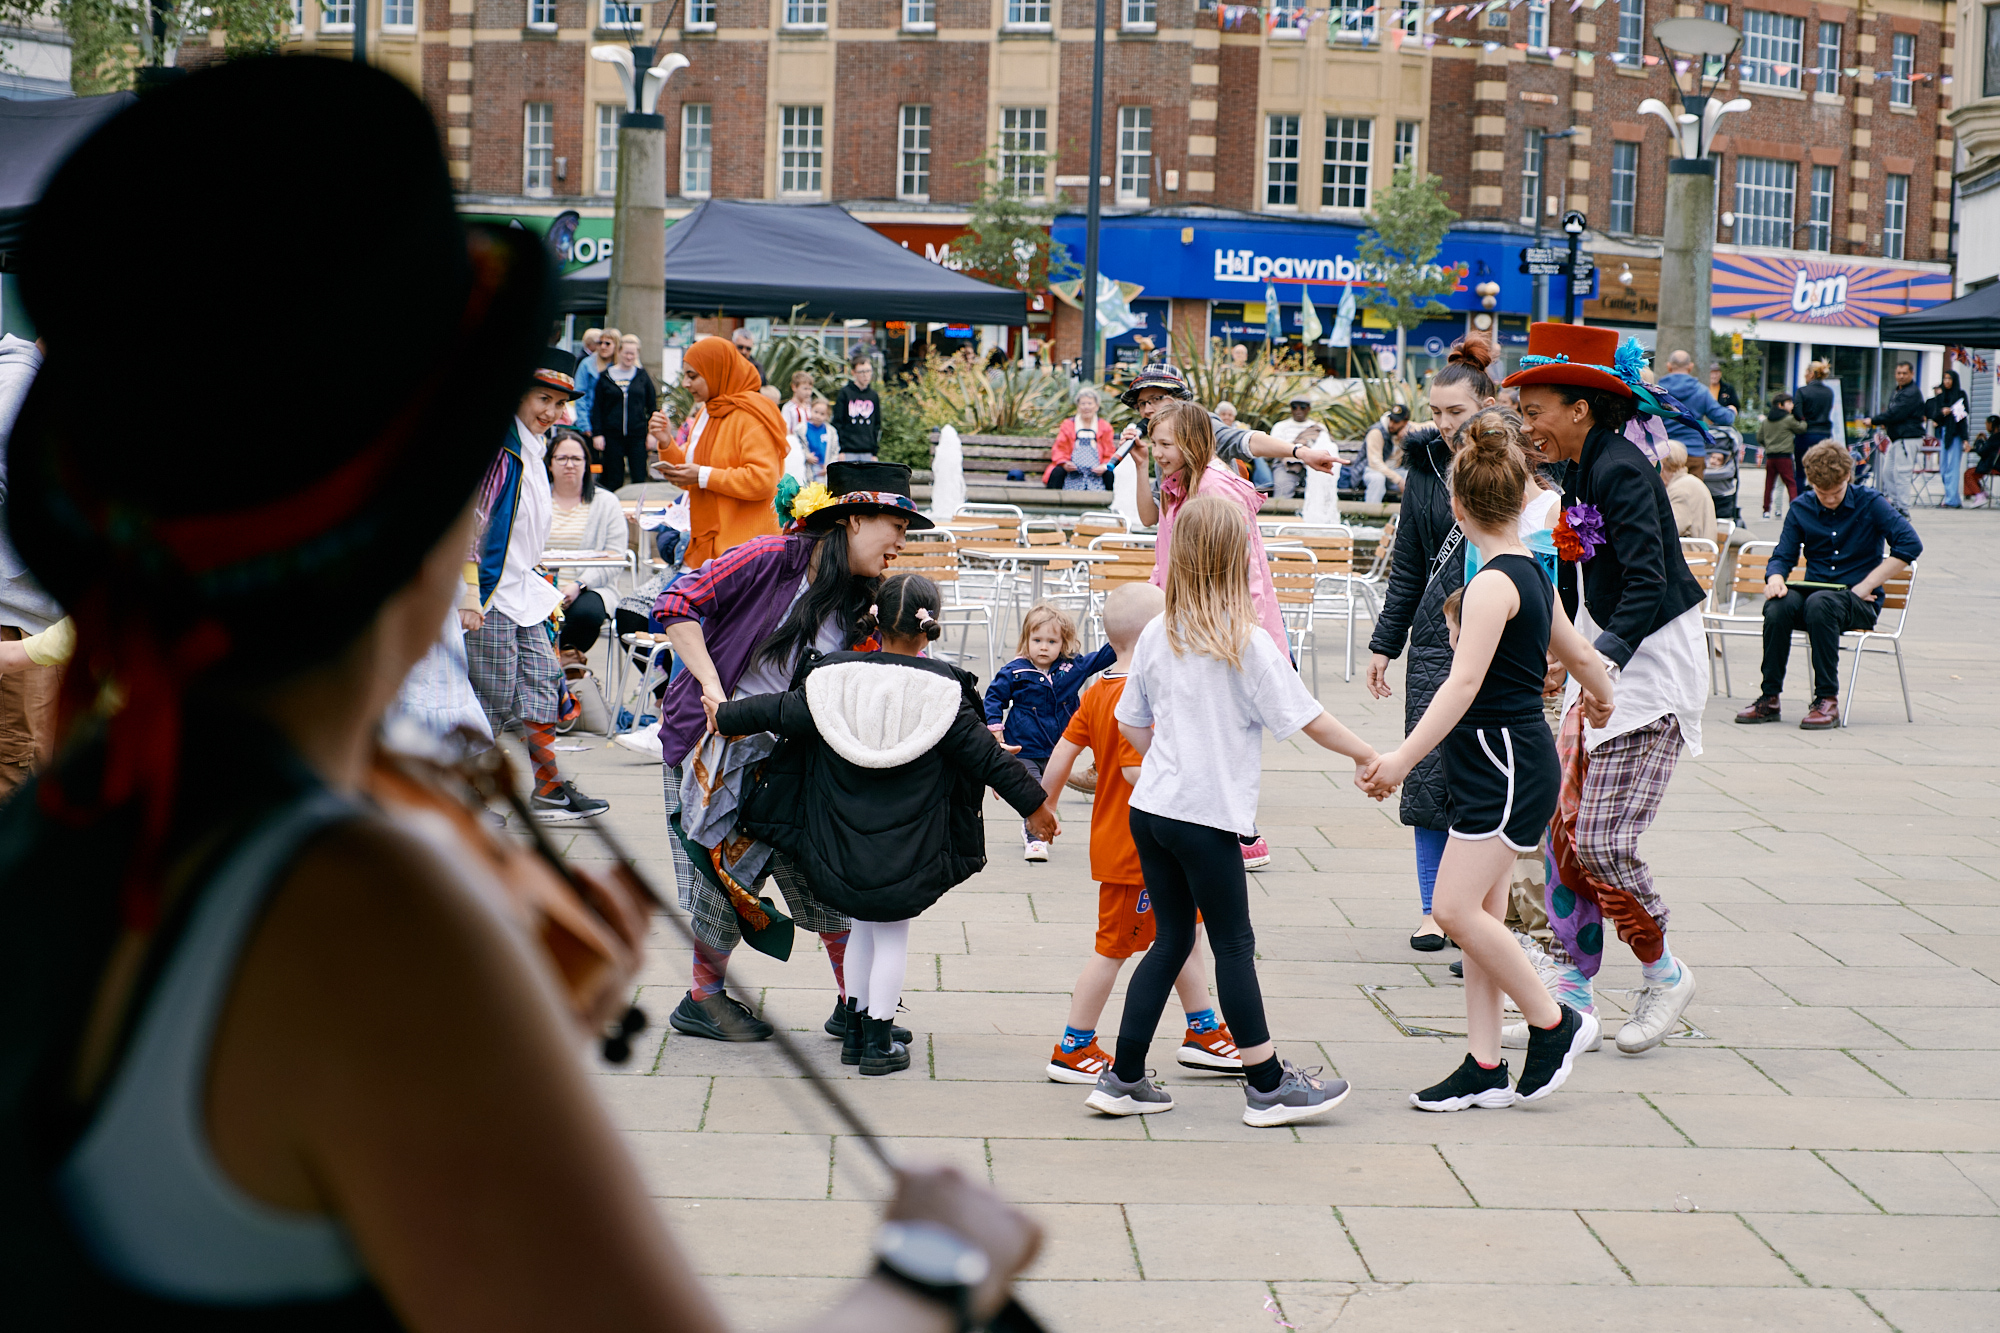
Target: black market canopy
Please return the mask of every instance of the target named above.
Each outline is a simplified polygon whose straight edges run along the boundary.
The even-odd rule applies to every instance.
[[[27,101],[0,99],[0,180],[0,251],[12,250],[20,243],[29,213],[56,167],[105,120],[136,100],[132,93],[119,93],[106,96]]]
[[[1026,324],[1026,295],[983,282],[940,266],[861,223],[835,204],[791,205],[734,200],[708,200],[667,229],[665,248],[665,310],[696,315],[789,316],[798,307],[800,318],[1014,325]],[[572,311],[605,309],[610,262],[602,261],[573,272],[563,283],[562,305]]]
[[[2000,347],[2000,283],[1988,285],[1959,298],[1914,313],[1882,316],[1879,325],[1879,337],[1882,342],[1973,347]]]

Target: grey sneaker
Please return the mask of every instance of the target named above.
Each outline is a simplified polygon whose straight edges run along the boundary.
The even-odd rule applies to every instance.
[[[1150,1074],[1128,1084],[1118,1079],[1112,1069],[1108,1067],[1098,1075],[1095,1089],[1086,1099],[1086,1106],[1103,1113],[1116,1116],[1164,1112],[1175,1108],[1171,1096],[1152,1082]]]
[[[1671,986],[1650,985],[1641,990],[1631,1015],[1615,1036],[1616,1047],[1625,1054],[1639,1054],[1656,1046],[1670,1033],[1694,997],[1696,986],[1692,969],[1682,962],[1680,979]]]
[[[1307,1119],[1329,1112],[1345,1100],[1351,1090],[1349,1083],[1341,1079],[1321,1080],[1319,1067],[1303,1072],[1286,1060],[1283,1064],[1283,1077],[1278,1087],[1269,1093],[1260,1092],[1246,1083],[1246,1107],[1242,1122],[1253,1127],[1272,1127]]]

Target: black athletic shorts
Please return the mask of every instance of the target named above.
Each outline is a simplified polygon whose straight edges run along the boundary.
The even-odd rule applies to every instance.
[[[1553,736],[1540,715],[1507,725],[1459,724],[1440,746],[1453,815],[1450,836],[1473,841],[1499,836],[1509,847],[1523,852],[1535,849],[1557,807],[1560,787],[1560,767]]]

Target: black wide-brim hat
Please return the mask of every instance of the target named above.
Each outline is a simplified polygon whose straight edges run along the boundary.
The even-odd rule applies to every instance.
[[[822,529],[848,515],[886,514],[908,518],[910,530],[928,530],[936,524],[918,509],[910,494],[911,470],[906,464],[874,462],[835,462],[828,465],[826,485],[829,492],[835,497],[833,503],[812,511],[803,521],[807,529]]]
[[[342,59],[248,58],[205,69],[140,99],[85,140],[50,179],[20,247],[22,297],[47,351],[10,443],[9,520],[15,545],[39,582],[87,626],[144,626],[166,653],[200,625],[208,661],[235,661],[245,676],[280,677],[336,655],[417,572],[492,465],[550,329],[552,264],[532,233],[461,225],[436,127],[422,101],[395,77]],[[231,377],[225,411],[192,415],[160,410],[183,397],[189,377],[250,328],[271,351],[266,372]],[[314,629],[273,654],[270,633],[304,614]],[[297,151],[298,124],[340,125],[308,154]],[[391,350],[415,338],[432,351],[418,362]],[[219,226],[232,237],[226,253],[214,247]],[[318,238],[309,259],[297,247],[304,235]],[[106,362],[107,344],[135,351]]]
[[[541,350],[528,388],[551,388],[564,393],[570,402],[582,397],[582,391],[576,387],[575,376],[579,361],[574,354],[558,347],[548,346]]]

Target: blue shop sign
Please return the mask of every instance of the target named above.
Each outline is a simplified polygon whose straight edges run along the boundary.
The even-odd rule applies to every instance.
[[[1362,228],[1347,224],[1284,220],[1265,221],[1213,220],[1148,216],[1105,219],[1100,229],[1100,269],[1114,278],[1143,284],[1146,296],[1252,302],[1264,300],[1266,284],[1276,285],[1279,302],[1289,308],[1309,286],[1323,323],[1330,327],[1344,285],[1366,283],[1357,252]],[[1475,311],[1483,307],[1473,287],[1486,280],[1500,283],[1498,310],[1525,311],[1533,307],[1532,279],[1518,272],[1518,250],[1530,240],[1515,234],[1455,231],[1447,235],[1436,261],[1440,267],[1462,267],[1457,289],[1439,298],[1450,310]],[[1084,219],[1077,215],[1063,215],[1052,226],[1052,236],[1078,260],[1084,252]],[[1559,278],[1552,281],[1552,299],[1559,307],[1562,295]]]

